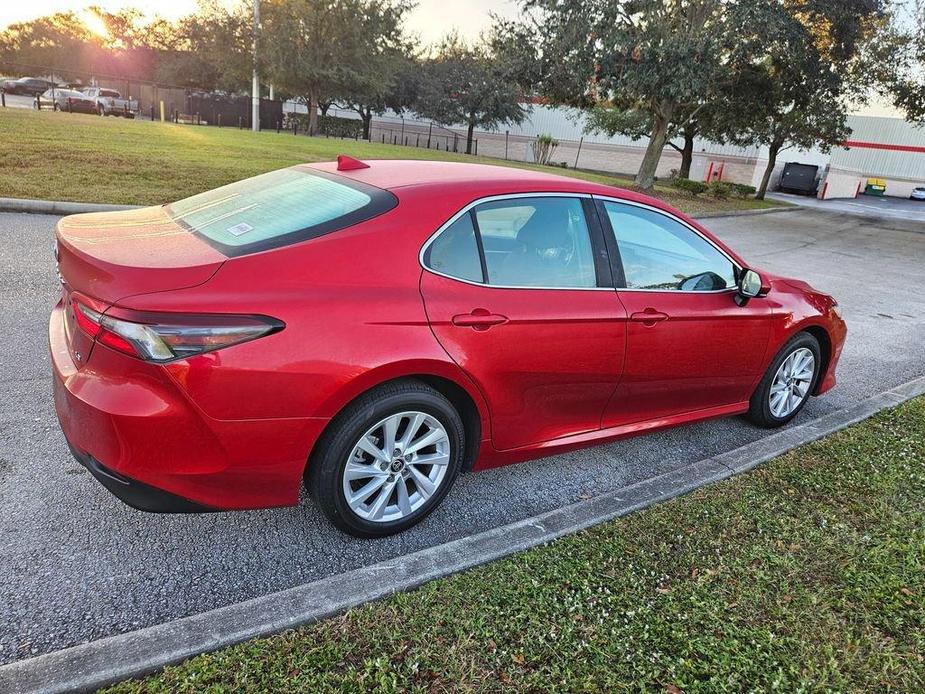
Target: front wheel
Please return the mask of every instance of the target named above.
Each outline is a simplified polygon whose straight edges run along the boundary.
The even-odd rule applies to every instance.
[[[346,532],[359,537],[377,537],[401,532],[418,523],[442,501],[455,480],[461,465],[464,442],[464,428],[458,412],[444,396],[421,381],[408,380],[383,385],[364,395],[336,418],[317,444],[306,471],[306,485],[311,496],[335,525]]]
[[[821,361],[821,352],[818,340],[808,333],[803,332],[792,337],[777,354],[758,386],[750,401],[749,418],[761,427],[772,428],[781,426],[792,420],[803,408],[816,385],[820,371]]]

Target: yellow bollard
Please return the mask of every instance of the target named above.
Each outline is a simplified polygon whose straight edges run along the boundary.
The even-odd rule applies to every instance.
[[[160,119],[162,123],[165,122],[165,114],[164,103],[162,100],[159,102],[160,108]]]

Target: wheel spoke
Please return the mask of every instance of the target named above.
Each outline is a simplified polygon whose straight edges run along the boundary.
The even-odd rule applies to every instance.
[[[380,520],[382,517],[395,486],[395,481],[383,484],[378,496],[370,509],[369,516],[371,520]]]
[[[412,509],[407,488],[406,480],[400,476],[397,479],[397,501],[399,509],[403,515],[407,515],[411,513]]]
[[[382,450],[377,447],[369,437],[369,435],[365,435],[358,441],[357,446],[359,448],[381,462],[385,462],[387,463],[391,461],[391,457]]]
[[[412,465],[409,469],[412,475],[422,497],[425,499],[429,498],[433,493],[435,491],[436,487],[429,477]]]
[[[449,454],[436,453],[434,454],[429,454],[418,457],[408,463],[410,466],[423,465],[439,465],[441,466],[449,464]]]
[[[426,434],[409,445],[405,452],[414,453],[421,449],[447,439],[446,433],[441,429],[433,429]]]
[[[375,465],[367,464],[350,461],[347,466],[344,473],[347,480],[350,481],[374,477],[386,477],[387,473],[378,469]]]
[[[369,496],[378,490],[387,482],[387,476],[382,476],[373,479],[354,493],[348,501],[352,509],[363,504]]]
[[[389,458],[394,450],[396,441],[396,435],[402,416],[400,414],[387,418],[383,424],[383,432],[384,436],[383,445],[383,449]]]
[[[425,419],[424,413],[415,413],[408,424],[400,442],[400,445],[403,450],[407,449],[413,438],[417,433]]]

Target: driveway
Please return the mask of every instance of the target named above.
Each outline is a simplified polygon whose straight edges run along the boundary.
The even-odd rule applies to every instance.
[[[26,95],[17,95],[7,93],[9,94],[5,94],[5,99],[6,107],[11,108],[18,108],[35,109],[35,101],[34,97]]]
[[[862,195],[854,199],[836,199],[822,200],[812,197],[781,193],[772,193],[767,196],[773,199],[780,200],[801,206],[825,211],[857,215],[867,217],[881,218],[885,220],[898,219],[919,222],[925,222],[925,201],[919,201],[903,198]],[[925,223],[920,228],[925,233]]]
[[[0,213],[0,328],[8,346],[0,354],[0,664],[214,608],[382,560],[550,510],[584,497],[609,491],[732,449],[767,435],[739,418],[717,420],[556,457],[462,477],[442,506],[421,525],[398,537],[380,541],[356,540],[334,531],[309,501],[289,509],[195,516],[148,515],[120,504],[71,459],[56,423],[51,400],[46,349],[46,318],[57,292],[51,259],[52,217]],[[925,234],[915,233],[922,225],[801,209],[774,214],[710,220],[706,223],[758,267],[802,277],[839,298],[850,328],[835,392],[810,402],[798,422],[816,418],[925,373],[925,293],[917,291],[925,261]]]

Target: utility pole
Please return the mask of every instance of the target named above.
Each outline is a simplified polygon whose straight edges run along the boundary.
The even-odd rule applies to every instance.
[[[260,88],[258,72],[258,49],[259,13],[260,0],[253,0],[253,67],[252,90],[252,131],[257,132],[260,130]]]

